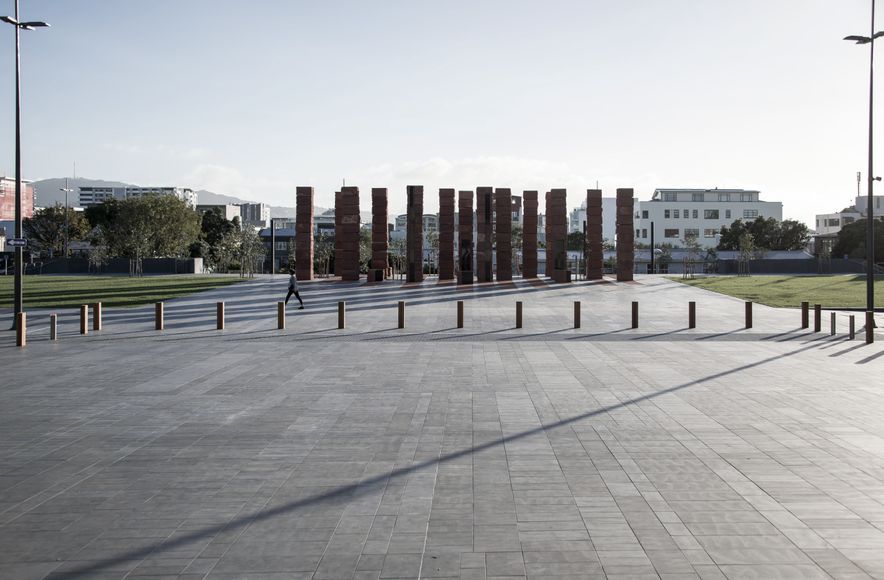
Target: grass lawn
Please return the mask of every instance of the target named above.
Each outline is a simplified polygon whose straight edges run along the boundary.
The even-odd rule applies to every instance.
[[[802,300],[828,308],[866,307],[866,275],[765,276],[727,276],[702,277],[691,280],[671,277],[678,282],[774,307],[799,307]],[[878,277],[875,282],[875,307],[884,307],[884,279]]]
[[[23,298],[25,311],[31,308],[52,308],[73,307],[100,301],[104,307],[128,307],[152,303],[196,293],[240,282],[247,279],[236,276],[198,275],[170,275],[137,277],[119,276],[76,276],[28,275],[23,278]],[[13,290],[14,276],[0,276],[0,307],[12,308],[13,304]]]

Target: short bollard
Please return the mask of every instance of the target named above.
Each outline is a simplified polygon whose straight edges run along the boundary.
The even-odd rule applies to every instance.
[[[805,329],[809,327],[809,302],[805,301],[801,301],[801,328]]]
[[[16,316],[16,346],[21,347],[26,346],[27,338],[27,320],[25,312],[19,312]]]
[[[753,326],[753,302],[745,302],[745,328],[750,330]]]
[[[102,304],[99,302],[93,304],[93,312],[92,316],[93,320],[93,330],[98,331],[102,330]]]
[[[405,301],[398,301],[398,328],[402,330],[405,326]]]
[[[639,303],[636,301],[632,301],[632,315],[631,328],[636,329],[639,327]]]
[[[849,318],[849,340],[854,340],[855,338],[855,315],[850,315]]]
[[[345,329],[345,301],[338,301],[338,329]]]
[[[523,303],[520,301],[516,301],[516,328],[522,328],[522,313]]]
[[[464,328],[464,301],[457,301],[457,328]]]
[[[830,316],[830,335],[835,335],[836,333],[836,313],[832,312]]]
[[[581,326],[581,301],[574,301],[574,328],[578,330]]]
[[[57,340],[57,314],[54,313],[50,315],[50,340],[53,341]]]
[[[216,309],[216,330],[224,330],[225,326],[225,302],[217,302]]]
[[[156,302],[155,305],[155,330],[159,331],[164,330],[164,302]]]
[[[821,304],[814,304],[814,332],[821,332]]]
[[[866,344],[870,344],[874,342],[874,311],[866,311],[866,317],[865,324],[866,338],[865,340]]]
[[[689,317],[688,325],[690,329],[696,328],[696,302],[690,300],[689,305],[688,319]]]
[[[80,334],[85,336],[88,332],[88,312],[89,308],[88,305],[81,305],[80,310]]]
[[[285,308],[286,306],[284,302],[278,302],[277,315],[277,329],[281,330],[285,329],[286,325]]]

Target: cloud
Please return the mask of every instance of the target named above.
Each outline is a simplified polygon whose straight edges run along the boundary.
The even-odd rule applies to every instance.
[[[181,180],[185,185],[196,190],[200,189],[241,198],[273,203],[295,189],[292,182],[285,180],[276,180],[265,178],[251,178],[238,169],[233,167],[217,164],[200,164],[195,167],[185,176]]]

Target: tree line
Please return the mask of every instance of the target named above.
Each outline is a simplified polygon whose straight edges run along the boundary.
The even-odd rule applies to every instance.
[[[214,272],[227,272],[235,269],[248,276],[260,270],[266,252],[255,228],[241,225],[238,218],[228,221],[217,207],[201,215],[176,196],[157,195],[127,198],[123,200],[111,199],[78,212],[60,205],[36,210],[33,217],[23,219],[23,228],[32,250],[50,257],[71,255],[71,243],[88,242],[90,247],[86,253],[91,268],[98,272],[110,258],[125,258],[130,260],[130,274],[140,275],[142,262],[146,258],[203,258],[205,266]]]

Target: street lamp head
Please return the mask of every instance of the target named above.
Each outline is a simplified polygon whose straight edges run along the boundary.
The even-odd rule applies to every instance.
[[[844,37],[843,40],[855,41],[856,44],[866,44],[872,41],[869,37],[854,35],[849,35],[851,36]]]
[[[20,22],[13,17],[5,16],[0,16],[0,20],[7,23],[14,25],[21,29],[28,30],[33,30],[39,27],[47,27],[51,26],[47,23],[42,21],[36,21]]]

